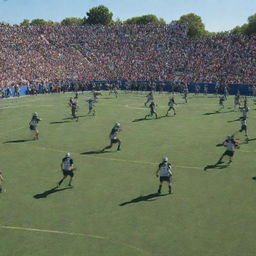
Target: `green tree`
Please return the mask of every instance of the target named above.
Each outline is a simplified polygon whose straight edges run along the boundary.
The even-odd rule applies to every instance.
[[[30,23],[29,19],[25,19],[19,24],[22,25],[29,25]]]
[[[152,23],[157,24],[165,24],[165,20],[163,18],[159,18],[155,15],[151,14],[147,15],[146,15],[134,17],[130,18],[125,21],[124,22],[124,23],[129,24],[148,24]]]
[[[82,25],[83,23],[83,19],[81,18],[72,17],[68,17],[66,18],[61,21],[61,25]]]
[[[33,25],[47,25],[47,21],[46,21],[43,19],[33,19],[30,24]]]
[[[188,36],[193,37],[202,36],[207,35],[207,32],[203,23],[201,17],[193,13],[189,13],[180,17],[180,19],[172,22],[172,24],[183,24],[187,23],[188,25]]]
[[[97,6],[99,7],[94,7],[89,10],[90,11],[85,14],[87,14],[87,18],[84,19],[84,23],[89,24],[101,24],[106,25],[112,23],[112,21],[113,13],[109,11],[109,10],[106,6],[102,5]]]
[[[256,12],[255,14],[248,17],[248,23],[246,28],[246,26],[243,28],[245,33],[249,35],[254,34],[252,33],[256,33]]]
[[[233,34],[241,34],[242,32],[241,27],[239,26],[237,26],[231,30],[230,33]]]

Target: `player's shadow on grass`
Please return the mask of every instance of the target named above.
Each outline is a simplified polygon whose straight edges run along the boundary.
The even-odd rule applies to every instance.
[[[105,151],[99,150],[97,151],[90,151],[79,153],[82,155],[90,155],[97,154],[112,153],[116,151]]]
[[[17,140],[7,141],[3,142],[3,144],[10,143],[21,143],[26,142],[33,141],[33,139],[25,139],[27,140],[23,139],[21,140]]]
[[[148,121],[160,119],[169,117],[173,117],[171,116],[160,116],[157,118],[152,118],[154,117],[150,118],[144,118],[146,117],[142,118],[136,119],[131,122],[133,122]]]
[[[240,145],[245,144],[247,144],[251,141],[255,141],[256,139],[256,138],[248,139],[246,138],[242,143],[241,141]]]
[[[150,202],[155,201],[157,197],[160,197],[165,196],[170,194],[161,194],[157,193],[153,193],[151,194],[150,194],[143,196],[142,195],[129,201],[119,204],[119,206],[123,206],[129,204],[141,202],[146,201],[146,202]]]
[[[218,111],[205,113],[202,115],[210,115],[219,114],[223,114],[233,112],[233,110],[229,110],[231,111],[220,111],[222,112]]]
[[[50,122],[50,124],[58,124],[67,123],[71,123],[73,121],[69,121],[65,120],[67,121],[60,121]]]
[[[230,164],[215,164],[211,165],[208,165],[204,167],[204,171],[207,171],[209,169],[224,169],[230,166],[228,165]]]
[[[133,122],[146,121],[150,120],[151,119],[142,118],[138,118],[140,119],[136,119],[131,122]]]
[[[93,116],[91,115],[87,114],[86,115],[82,115],[76,116],[80,118],[82,117]],[[73,120],[73,117],[66,117],[68,118],[63,118],[63,120],[69,120]],[[69,121],[65,121],[67,122]]]
[[[45,191],[42,193],[34,195],[33,197],[36,199],[46,198],[48,195],[58,192],[69,189],[73,188],[71,187],[67,187],[59,189],[58,188],[57,186],[49,190]]]
[[[238,118],[233,120],[227,121],[229,123],[236,122],[241,120],[241,118]]]

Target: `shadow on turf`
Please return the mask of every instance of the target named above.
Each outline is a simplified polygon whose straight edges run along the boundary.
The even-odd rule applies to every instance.
[[[148,118],[150,119],[145,118],[141,118],[133,120],[132,122],[147,121],[160,119],[170,117],[174,117],[172,116],[161,116],[157,118]]]
[[[57,186],[49,190],[45,191],[42,193],[34,195],[33,197],[36,199],[46,198],[48,195],[58,192],[69,189],[73,188],[72,187],[68,187],[59,189],[58,188]]]
[[[229,113],[234,111],[232,110],[228,111],[220,111],[222,112],[218,111],[205,113],[202,115],[207,115],[220,114]]]
[[[55,124],[68,123],[73,122],[71,121],[56,121],[54,122],[50,122],[50,124]]]
[[[224,169],[228,167],[230,165],[228,164],[214,164],[212,165],[208,165],[204,167],[204,171],[207,171],[209,169]]]
[[[165,196],[170,194],[161,194],[157,193],[153,193],[151,194],[150,194],[143,196],[142,195],[129,201],[119,204],[119,206],[123,206],[129,204],[136,203],[144,201],[148,202],[155,201],[157,197],[160,197]]]
[[[230,123],[238,121],[242,120],[240,119],[242,118],[239,118],[232,120],[226,122]]]
[[[26,142],[33,141],[33,139],[28,139],[24,140],[25,139],[21,140],[17,140],[7,141],[3,142],[3,144],[10,143],[21,143]]]
[[[82,155],[90,155],[97,154],[112,153],[116,151],[105,151],[99,150],[97,151],[91,151],[80,153]]]
[[[88,114],[86,115],[82,115],[76,116],[80,118],[82,117],[93,116]],[[68,118],[63,118],[63,120],[71,120],[74,118],[72,117],[66,117]]]

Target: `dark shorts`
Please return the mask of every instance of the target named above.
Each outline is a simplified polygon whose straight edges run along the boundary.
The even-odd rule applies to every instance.
[[[240,132],[245,131],[247,130],[247,126],[246,125],[242,125],[240,131]]]
[[[111,139],[111,144],[119,143],[120,141],[118,138],[116,139]]]
[[[167,182],[171,182],[172,180],[172,176],[160,176],[160,182],[167,181]]]
[[[37,130],[37,127],[32,125],[30,125],[30,130],[34,130],[33,131]]]
[[[224,155],[226,155],[232,157],[234,155],[234,151],[230,151],[226,150],[224,153]]]
[[[63,174],[64,176],[68,176],[73,177],[74,175],[73,171],[67,171],[63,170]]]

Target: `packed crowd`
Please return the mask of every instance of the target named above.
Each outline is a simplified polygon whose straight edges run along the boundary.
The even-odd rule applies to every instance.
[[[36,26],[0,25],[0,86],[23,85],[44,84],[48,83],[59,84],[74,81],[115,80],[123,80],[134,81],[138,80],[149,81],[181,81],[186,83],[195,82],[202,82],[228,84],[256,84],[256,35],[249,37],[242,35],[231,35],[197,38],[193,39],[186,36],[187,25],[159,25],[114,25],[104,26],[100,25],[86,26]]]

